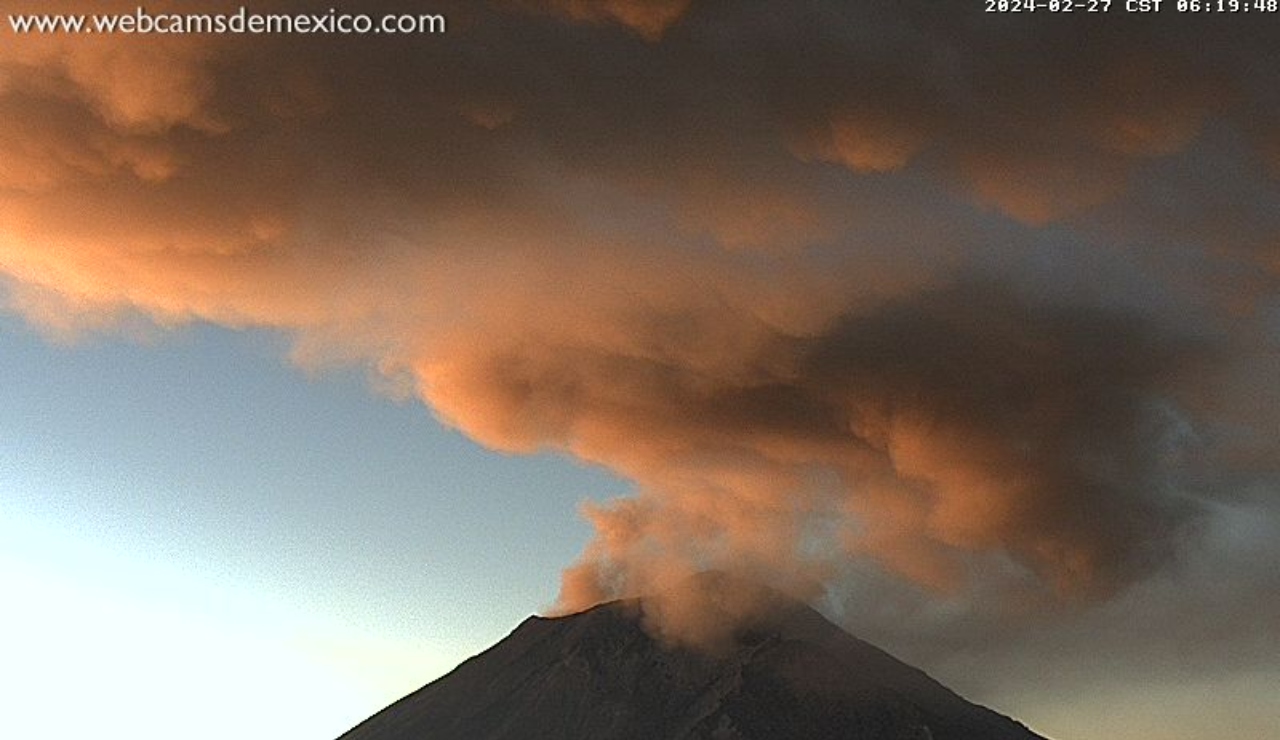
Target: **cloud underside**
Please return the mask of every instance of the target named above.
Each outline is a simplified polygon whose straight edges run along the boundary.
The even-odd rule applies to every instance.
[[[561,607],[572,609],[706,567],[740,567],[774,580],[828,584],[858,561],[952,599],[993,592],[1012,607],[1108,599],[1165,572],[1222,506],[1274,491],[1277,423],[1275,297],[1280,264],[1278,105],[1268,84],[1280,67],[1268,39],[1248,29],[1060,18],[981,22],[931,4],[604,2],[441,3],[451,22],[447,37],[393,39],[336,37],[11,38],[0,49],[0,262],[10,309],[61,336],[142,319],[163,326],[197,321],[291,332],[299,362],[361,362],[410,386],[440,418],[492,448],[521,452],[557,449],[634,479],[636,497],[584,508],[598,535],[565,576]]]

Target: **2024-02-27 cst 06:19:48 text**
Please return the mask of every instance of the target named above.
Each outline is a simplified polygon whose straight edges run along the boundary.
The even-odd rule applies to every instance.
[[[1112,0],[985,0],[985,12],[992,13],[1035,12],[1064,13],[1079,12],[1092,13],[1099,13],[1108,12],[1112,5]],[[1142,0],[1142,2],[1157,2],[1160,0]]]
[[[1219,14],[1280,13],[1280,0],[1122,0],[1115,0],[1114,7],[1127,13],[1158,13],[1162,11],[1175,11],[1179,13],[1208,14]],[[1033,12],[1058,13],[1107,13],[1113,8],[1113,0],[985,0],[984,10],[989,13],[1020,13]]]

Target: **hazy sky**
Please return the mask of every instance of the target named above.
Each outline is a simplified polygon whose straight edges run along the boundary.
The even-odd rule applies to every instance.
[[[0,574],[8,601],[0,625],[0,689],[26,735],[172,737],[171,722],[206,715],[209,736],[331,736],[502,636],[530,611],[576,609],[710,567],[735,567],[809,597],[848,628],[1057,740],[1192,740],[1230,727],[1243,738],[1280,733],[1280,315],[1280,15],[1140,14],[984,14],[981,3],[659,0],[500,0],[433,4],[449,21],[442,36],[0,34]],[[358,13],[417,12],[422,8],[367,1]],[[5,11],[76,12],[76,2]],[[265,1],[251,12],[301,10],[301,5]],[[129,3],[97,2],[91,12],[134,11]],[[82,694],[93,711],[59,709]]]

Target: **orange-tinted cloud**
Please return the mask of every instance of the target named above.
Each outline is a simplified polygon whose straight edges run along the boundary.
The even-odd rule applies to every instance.
[[[1162,406],[1172,382],[1201,351],[1195,342],[1161,337],[1160,330],[1118,314],[1038,306],[990,284],[933,292],[838,321],[821,334],[766,348],[786,358],[740,382],[667,374],[665,388],[645,388],[646,363],[616,360],[602,389],[572,370],[607,358],[563,357],[544,370],[549,378],[574,378],[576,404],[550,404],[586,410],[592,425],[573,429],[627,429],[625,453],[608,448],[616,439],[570,432],[576,453],[624,467],[653,491],[635,506],[592,510],[591,517],[607,535],[590,551],[605,583],[619,570],[643,581],[654,552],[713,567],[749,566],[803,572],[833,568],[848,551],[880,558],[891,569],[947,592],[963,588],[967,553],[1003,551],[1066,598],[1106,596],[1166,561],[1182,529],[1194,522],[1198,507],[1171,485],[1161,459],[1184,445],[1179,419]],[[545,385],[519,378],[488,377],[488,387]],[[597,392],[620,398],[594,401]]]
[[[442,38],[8,38],[0,54],[0,267],[9,307],[63,335],[146,317],[160,326],[189,321],[276,328],[295,336],[300,362],[361,362],[409,384],[438,417],[486,445],[508,451],[562,450],[636,480],[637,498],[585,509],[599,535],[564,578],[565,608],[653,586],[703,567],[742,567],[768,580],[823,581],[856,560],[954,597],[977,585],[1056,599],[1104,599],[1144,581],[1178,556],[1177,542],[1210,518],[1208,502],[1275,474],[1266,432],[1280,405],[1260,378],[1277,339],[1264,310],[1276,298],[1274,174],[1259,153],[1258,94],[1210,28],[1193,44],[1186,29],[1127,27],[1123,32],[1029,18],[1025,29],[965,22],[929,3],[868,7],[815,1],[781,9],[777,4],[552,3],[559,16],[512,11],[510,4],[441,3],[456,21]],[[602,20],[628,25],[661,44],[628,42]],[[1249,275],[1249,303],[1237,305],[1238,275]]]
[[[557,13],[573,20],[592,23],[609,22],[625,25],[649,41],[656,41],[687,12],[693,0],[523,0],[523,4]]]

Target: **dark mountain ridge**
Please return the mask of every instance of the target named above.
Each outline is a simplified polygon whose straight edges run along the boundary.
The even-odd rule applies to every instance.
[[[530,617],[507,637],[443,677],[395,703],[342,736],[346,740],[836,740],[1044,740],[1017,722],[967,701],[921,672],[839,629],[808,606],[771,590],[705,574],[683,586],[716,618],[733,619],[735,627],[708,650],[654,637],[644,618],[649,599],[614,601],[574,615],[552,618]],[[745,587],[755,590],[750,618],[724,608],[725,596],[737,598]]]

